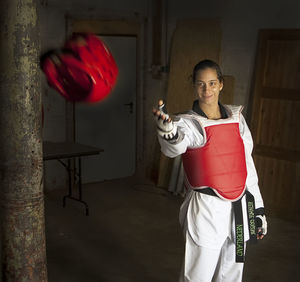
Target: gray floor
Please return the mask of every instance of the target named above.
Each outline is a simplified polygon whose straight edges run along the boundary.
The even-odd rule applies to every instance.
[[[171,195],[155,186],[130,178],[85,185],[83,198],[88,202],[90,209],[90,216],[85,216],[83,205],[68,200],[66,209],[62,207],[62,197],[67,191],[57,190],[46,194],[46,225],[48,274],[50,282],[146,282],[177,282],[183,253],[183,241],[178,221],[178,213],[182,198]],[[300,224],[296,224],[276,218],[268,217],[269,230],[268,236],[258,244],[248,246],[243,282],[262,281],[267,282],[300,281]]]

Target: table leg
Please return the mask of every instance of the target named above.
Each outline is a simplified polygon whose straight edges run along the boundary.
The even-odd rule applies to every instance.
[[[65,167],[68,173],[68,195],[65,195],[63,198],[63,207],[67,206],[66,205],[66,197],[72,197],[72,177],[71,162],[71,158],[70,160],[69,158],[66,166],[62,161],[59,160],[61,164]]]
[[[66,198],[80,202],[85,205],[86,212],[86,216],[90,215],[89,214],[89,209],[88,204],[84,201],[82,199],[82,172],[81,163],[81,159],[79,156],[78,161],[78,174],[77,171],[76,166],[75,164],[74,171],[74,183],[72,183],[71,164],[71,160],[68,160],[68,164],[67,168],[69,177],[69,194],[64,196],[63,199],[63,207],[67,206],[66,205]],[[78,185],[79,197],[77,198],[72,196],[72,189],[76,184],[76,174],[78,177]],[[75,162],[76,164],[76,160],[75,158]]]

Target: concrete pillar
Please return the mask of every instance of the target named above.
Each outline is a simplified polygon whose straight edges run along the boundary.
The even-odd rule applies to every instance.
[[[40,79],[41,73],[39,68],[40,42],[38,12],[38,0],[0,0],[0,7],[0,131],[0,182],[2,253],[2,281],[47,281],[45,241],[44,199],[43,192],[43,173],[41,117],[41,92]]]

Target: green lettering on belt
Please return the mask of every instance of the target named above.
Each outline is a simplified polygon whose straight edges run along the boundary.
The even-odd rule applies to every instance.
[[[256,233],[255,221],[254,216],[254,207],[253,202],[248,202],[248,214],[250,226],[250,233],[251,235],[255,235]]]
[[[253,202],[248,202],[248,212],[249,218],[254,218],[254,209]]]
[[[243,226],[242,224],[238,224],[237,226],[236,224],[236,254],[239,256],[243,256],[244,254],[244,243],[243,230]]]
[[[256,220],[252,219],[250,221],[250,231],[251,235],[255,235],[256,234],[256,230],[255,221]]]

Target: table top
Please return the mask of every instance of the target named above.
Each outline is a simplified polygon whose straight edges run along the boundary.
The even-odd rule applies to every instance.
[[[49,160],[60,159],[76,157],[92,155],[100,154],[99,153],[105,151],[102,149],[82,144],[71,142],[56,142],[44,141],[43,144],[43,160]]]

